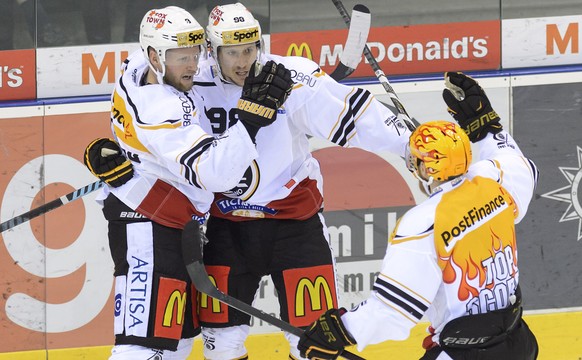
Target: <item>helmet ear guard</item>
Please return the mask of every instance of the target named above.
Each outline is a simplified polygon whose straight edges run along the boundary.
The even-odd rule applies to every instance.
[[[472,160],[472,154],[470,142],[464,130],[454,123],[440,120],[442,121],[433,121],[422,124],[411,134],[409,142],[409,154],[407,154],[407,166],[410,171],[414,172],[417,177],[421,178],[419,170],[422,163],[424,165],[427,179],[426,180],[432,182],[432,179],[442,182],[450,180],[466,173]]]

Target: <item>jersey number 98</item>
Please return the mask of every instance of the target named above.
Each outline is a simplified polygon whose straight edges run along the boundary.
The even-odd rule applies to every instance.
[[[228,116],[226,109],[222,108],[214,108],[206,109],[205,107],[205,115],[209,120],[211,124],[213,134],[220,134],[224,132],[238,121],[237,109],[233,108],[228,111]]]

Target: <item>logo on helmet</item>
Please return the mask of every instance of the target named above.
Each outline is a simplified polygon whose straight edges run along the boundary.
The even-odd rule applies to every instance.
[[[176,35],[177,40],[177,44],[179,47],[186,46],[190,46],[199,45],[203,44],[204,38],[204,29],[192,31],[180,33]]]
[[[215,7],[209,16],[209,21],[213,21],[212,22],[215,27],[220,21],[224,13],[223,11],[218,8],[220,7]]]
[[[408,159],[408,167],[415,168],[418,166],[416,159],[424,163],[427,173],[436,180],[441,181],[446,181],[466,173],[472,157],[471,149],[469,140],[466,134],[457,124],[446,121],[431,121],[421,125],[411,134],[409,143],[412,159]]]
[[[223,34],[223,41],[224,45],[235,45],[248,43],[252,43],[256,42],[260,40],[258,27],[254,27],[252,28],[239,30],[229,31],[225,31]]]
[[[155,24],[155,28],[158,29],[164,26],[167,14],[161,13],[154,10],[149,13],[146,19],[146,22]]]

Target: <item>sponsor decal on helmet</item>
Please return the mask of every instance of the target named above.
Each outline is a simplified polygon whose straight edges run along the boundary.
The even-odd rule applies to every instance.
[[[236,45],[241,44],[252,43],[256,42],[260,40],[259,28],[255,26],[251,28],[228,31],[223,32],[223,45]]]
[[[154,10],[147,15],[146,22],[155,24],[156,29],[158,29],[164,26],[167,14],[159,12],[157,12]]]
[[[214,8],[209,16],[209,20],[211,20],[213,25],[214,26],[218,25],[224,13],[218,6]]]
[[[180,47],[189,46],[202,45],[204,42],[204,32],[205,31],[202,29],[191,31],[179,33],[177,35],[177,45]]]

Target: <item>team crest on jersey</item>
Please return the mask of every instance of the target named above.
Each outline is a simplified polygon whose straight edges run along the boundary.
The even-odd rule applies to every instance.
[[[238,198],[244,201],[248,200],[256,191],[258,187],[260,178],[260,173],[259,168],[257,163],[254,160],[245,172],[238,185],[229,191],[223,194],[231,198]]]
[[[510,141],[508,137],[506,137],[502,132],[500,133],[492,135],[497,142],[497,147],[500,149],[506,148],[510,148],[515,149],[515,144]]]

